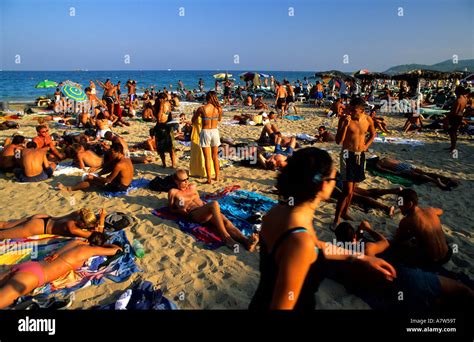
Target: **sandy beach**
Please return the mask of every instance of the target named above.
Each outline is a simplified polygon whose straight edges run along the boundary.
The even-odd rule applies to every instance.
[[[146,255],[137,261],[142,272],[133,274],[128,281],[121,283],[106,282],[98,287],[88,287],[77,292],[72,309],[86,309],[99,304],[111,303],[133,282],[141,277],[157,284],[168,298],[173,299],[181,309],[246,309],[257,286],[259,275],[258,268],[259,258],[258,253],[250,253],[242,249],[238,254],[223,247],[216,250],[207,250],[191,236],[184,233],[172,221],[165,221],[151,214],[152,210],[166,204],[167,194],[144,189],[135,190],[125,197],[107,199],[92,191],[67,194],[54,190],[59,182],[69,185],[77,183],[81,175],[62,175],[41,183],[20,184],[2,174],[0,178],[1,202],[0,220],[9,220],[39,213],[60,216],[83,207],[96,211],[103,207],[109,212],[118,211],[132,215],[138,220],[137,224],[126,233],[130,241],[137,238],[145,247]],[[402,137],[422,141],[425,145],[418,146],[383,143],[373,143],[369,155],[394,158],[414,164],[420,168],[458,179],[461,186],[451,191],[443,191],[431,184],[413,186],[420,198],[421,206],[432,206],[444,209],[441,220],[450,245],[457,248],[451,260],[445,265],[448,270],[465,273],[474,279],[473,224],[470,202],[474,196],[474,142],[464,136],[460,137],[458,158],[454,159],[446,149],[449,145],[449,136],[435,132],[411,133],[402,135],[401,131],[405,118],[398,116],[385,115],[391,137]],[[230,166],[222,170],[223,181],[210,185],[203,185],[204,179],[194,179],[201,194],[210,193],[230,185],[240,185],[242,189],[256,192],[275,199],[276,195],[268,194],[275,182],[276,172],[238,166]],[[304,121],[277,120],[283,134],[293,135],[300,133],[314,134],[320,125],[329,126],[332,133],[336,130],[337,120],[327,119],[323,110],[300,104],[298,110]],[[317,294],[317,309],[369,309],[368,305],[357,297],[347,293],[343,286],[326,279]],[[357,221],[367,219],[376,230],[388,237],[393,234],[402,216],[398,210],[392,219],[380,211],[371,210],[366,213],[353,206],[352,215]],[[333,241],[334,235],[328,228],[334,217],[335,203],[323,203],[313,218],[318,237],[322,240]],[[231,138],[238,142],[247,142],[258,138],[262,127],[254,126],[235,126],[220,124],[221,137]],[[114,128],[130,145],[145,140],[152,125],[133,118],[131,127]],[[142,177],[149,179],[173,173],[172,168],[163,169],[156,163],[135,165],[135,179]],[[18,120],[21,132],[28,138],[36,136],[35,127],[38,123],[33,113]],[[388,188],[397,186],[382,178],[367,174],[367,178],[360,186],[364,188]],[[324,143],[317,146],[329,151],[338,167],[340,146],[334,143]],[[180,158],[189,154],[189,148],[178,144],[178,167],[189,169],[189,160]],[[225,111],[223,121],[229,121],[235,115],[243,112],[239,109]],[[198,104],[180,107],[189,117]],[[13,134],[14,130],[0,131],[1,141]],[[395,197],[386,196],[382,201],[390,205],[395,205]],[[50,125],[50,132],[63,133]],[[256,113],[253,109],[244,113]]]

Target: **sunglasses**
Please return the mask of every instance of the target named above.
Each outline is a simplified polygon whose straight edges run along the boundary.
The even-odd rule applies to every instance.
[[[181,183],[185,182],[189,180],[189,177],[185,179],[177,179],[177,182]]]
[[[39,132],[41,133],[42,134],[49,132],[49,130],[44,130]]]

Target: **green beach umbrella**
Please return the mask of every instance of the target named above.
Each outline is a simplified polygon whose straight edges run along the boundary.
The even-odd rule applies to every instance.
[[[83,90],[78,87],[72,85],[66,84],[68,85],[64,85],[61,89],[61,92],[67,97],[73,100],[78,102],[87,100],[88,99],[86,94],[85,94]]]
[[[35,88],[52,88],[57,86],[58,84],[55,82],[47,80],[43,80],[45,81],[39,82],[36,86],[35,84]]]

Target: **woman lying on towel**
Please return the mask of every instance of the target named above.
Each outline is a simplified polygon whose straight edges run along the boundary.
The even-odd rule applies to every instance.
[[[99,221],[93,212],[87,209],[82,209],[61,217],[52,217],[46,214],[37,214],[30,217],[13,221],[0,221],[0,240],[7,239],[25,238],[36,235],[47,234],[57,235],[69,237],[80,237],[87,238],[91,236],[94,231],[103,232],[106,213],[105,209],[101,209],[99,213]]]
[[[97,256],[114,256],[122,247],[105,243],[107,238],[105,234],[98,232],[94,232],[89,237],[87,241],[73,241],[69,243],[53,255],[46,258],[42,261],[30,261],[16,265],[7,273],[0,275],[0,310],[14,303],[16,299],[31,292],[36,289],[65,275],[71,271],[80,268],[90,257]]]

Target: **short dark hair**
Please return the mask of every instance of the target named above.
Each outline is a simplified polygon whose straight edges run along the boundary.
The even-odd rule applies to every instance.
[[[37,148],[37,146],[36,142],[32,141],[29,141],[26,146],[28,148],[35,148],[33,149]]]
[[[117,153],[124,154],[124,152],[122,144],[118,143],[112,143],[111,148],[111,150]]]
[[[335,231],[336,239],[339,242],[352,242],[355,236],[355,230],[351,224],[347,222],[342,222],[336,227]]]
[[[403,200],[403,203],[413,202],[416,207],[418,204],[418,196],[416,192],[414,190],[410,189],[403,189],[403,190],[399,192],[399,198],[400,196]]]
[[[114,132],[108,131],[104,134],[104,138],[107,140],[109,140],[113,138],[113,133]]]
[[[18,135],[14,136],[12,140],[12,144],[15,144],[16,145],[24,143],[25,139],[25,137],[21,135]]]
[[[102,246],[106,243],[107,239],[107,235],[101,232],[93,231],[87,240],[91,246]]]
[[[333,162],[330,155],[326,151],[313,147],[301,149],[297,151],[288,159],[288,163],[277,177],[277,182],[276,187],[283,200],[293,199],[294,204],[296,205],[315,198],[320,190],[321,192],[322,178],[330,176],[333,166]],[[315,176],[319,176],[319,180],[315,180]]]
[[[321,129],[326,130],[325,126],[319,126],[318,130]]]
[[[91,92],[91,88],[90,87],[86,87],[84,90],[85,93],[90,92]]]
[[[36,126],[36,131],[38,132],[43,129],[45,128],[49,128],[45,125],[40,125]]]
[[[356,98],[351,99],[350,104],[350,106],[355,108],[358,107],[364,109],[365,109],[366,103],[363,99],[359,97],[354,97]]]

